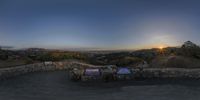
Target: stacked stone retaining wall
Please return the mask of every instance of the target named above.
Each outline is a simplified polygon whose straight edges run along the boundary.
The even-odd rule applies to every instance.
[[[35,72],[53,71],[60,70],[66,70],[72,67],[95,67],[94,65],[86,64],[78,62],[68,61],[64,61],[66,62],[53,62],[53,63],[49,65],[45,65],[45,63],[38,63],[26,65],[19,66],[7,68],[4,68],[0,69],[0,79],[5,79],[11,77],[28,73]],[[193,78],[197,79],[200,78],[200,68],[198,69],[193,69],[175,68],[144,68],[143,70],[135,69],[133,69],[135,77],[138,78]]]

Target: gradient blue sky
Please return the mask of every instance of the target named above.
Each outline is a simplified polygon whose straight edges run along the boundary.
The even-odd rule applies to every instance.
[[[200,45],[200,0],[0,0],[0,45],[13,46],[17,48],[40,47],[54,49],[87,48],[94,49],[133,49],[148,48],[164,46],[176,46],[180,45],[185,41],[190,40]]]

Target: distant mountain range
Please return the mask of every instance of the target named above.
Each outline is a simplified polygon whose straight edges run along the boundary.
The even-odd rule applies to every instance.
[[[73,48],[69,49],[71,48],[67,49],[53,49],[37,48],[38,47],[34,48],[30,48],[16,49],[15,47],[11,46],[4,46],[0,45],[0,49],[11,50],[22,50],[37,51],[58,51],[56,50],[63,51],[75,51],[79,52],[94,53],[106,53],[121,52],[130,52],[137,51],[146,50],[150,50],[148,49],[141,49],[137,50],[133,49],[134,50],[124,49],[118,49],[116,50],[108,49],[92,48]],[[185,44],[176,47],[175,48],[186,47],[200,47],[200,45],[198,45],[190,41],[186,41],[186,42],[183,43]],[[168,48],[174,48],[174,47],[165,47]],[[151,48],[154,49],[159,49],[157,48]]]
[[[0,49],[11,49],[15,47],[12,46],[0,46]]]

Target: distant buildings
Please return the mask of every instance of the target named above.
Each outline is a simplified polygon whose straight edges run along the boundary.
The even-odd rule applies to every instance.
[[[9,50],[13,48],[14,47],[8,46],[0,46],[0,50]]]
[[[28,48],[27,51],[33,52],[37,52],[44,51],[46,50],[43,48]]]

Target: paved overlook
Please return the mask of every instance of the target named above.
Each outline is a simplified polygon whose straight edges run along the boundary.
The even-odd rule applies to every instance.
[[[134,100],[196,100],[200,99],[200,80],[144,80],[117,82],[111,82],[107,83],[99,82],[101,83],[91,82],[73,82],[68,79],[68,74],[64,71],[59,71],[55,72],[40,72],[32,73],[25,75],[23,75],[6,80],[0,81],[0,100],[95,100]]]
[[[16,67],[1,69],[0,72],[0,76],[4,79],[0,81],[0,100],[95,100],[124,100],[122,99],[130,100],[196,100],[200,99],[200,83],[199,76],[200,78],[200,69],[193,69],[171,68],[164,69],[162,68],[152,68],[154,69],[147,68],[143,69],[142,74],[143,79],[140,79],[141,76],[138,76],[139,79],[135,80],[127,81],[121,81],[99,82],[80,82],[82,81],[76,82],[70,81],[67,70],[70,67],[80,66],[85,67],[95,67],[95,66],[87,64],[76,62],[59,62],[54,65],[45,65],[41,63],[38,64],[26,65]],[[135,75],[141,75],[141,73],[139,70],[135,70]],[[188,79],[184,79],[185,76]]]

